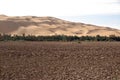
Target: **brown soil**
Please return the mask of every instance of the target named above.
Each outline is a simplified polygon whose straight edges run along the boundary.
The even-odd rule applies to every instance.
[[[22,42],[0,42],[0,80],[120,80],[120,43],[118,42],[84,42],[80,43],[74,42],[24,42],[20,41]]]

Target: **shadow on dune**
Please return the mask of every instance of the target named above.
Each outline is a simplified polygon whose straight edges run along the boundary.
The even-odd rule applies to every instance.
[[[22,26],[26,27],[32,25],[36,25],[36,23],[32,22],[27,22],[21,21],[17,22],[13,21],[0,21],[0,32],[4,33],[8,33],[12,32],[16,30]]]

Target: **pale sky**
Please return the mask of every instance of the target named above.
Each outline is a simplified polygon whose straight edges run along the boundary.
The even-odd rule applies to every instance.
[[[0,13],[4,13],[10,15],[28,15],[45,16],[78,16],[82,15],[99,14],[116,14],[120,13],[120,5],[116,3],[120,1],[117,0],[0,0]]]
[[[51,16],[56,17],[60,16],[65,16],[65,18],[70,17],[76,16],[80,16],[97,15],[116,15],[120,14],[120,0],[0,0],[0,14],[3,14],[11,16],[23,16],[27,15],[38,16]],[[118,26],[120,27],[120,23]],[[60,17],[62,18],[64,17]]]

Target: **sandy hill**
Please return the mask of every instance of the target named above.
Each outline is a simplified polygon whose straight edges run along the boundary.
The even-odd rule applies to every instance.
[[[51,35],[70,35],[75,36],[73,35],[80,36],[87,36],[85,35],[92,36],[99,35],[104,36],[115,35],[120,36],[120,30],[115,29],[107,27],[97,26],[89,24],[79,23],[72,22],[63,20],[57,18],[51,17],[44,17],[28,16],[24,16],[18,17],[20,16],[15,16],[11,17],[13,16],[0,15],[0,33],[2,33],[15,34],[20,35],[24,33],[27,35],[29,34],[32,35],[44,35],[42,36]]]

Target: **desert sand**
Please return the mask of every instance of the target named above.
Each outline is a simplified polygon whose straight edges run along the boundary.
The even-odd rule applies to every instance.
[[[98,35],[105,36],[113,35],[120,36],[120,30],[115,29],[107,27],[102,26],[98,26],[89,24],[74,22],[67,21],[60,19],[52,17],[47,17],[49,16],[44,17],[28,16],[12,16],[0,15],[0,33],[5,33],[15,35],[13,34],[20,35],[24,34],[29,35],[33,35],[37,36],[42,35],[42,36],[55,35],[62,35],[79,36],[94,36]]]

